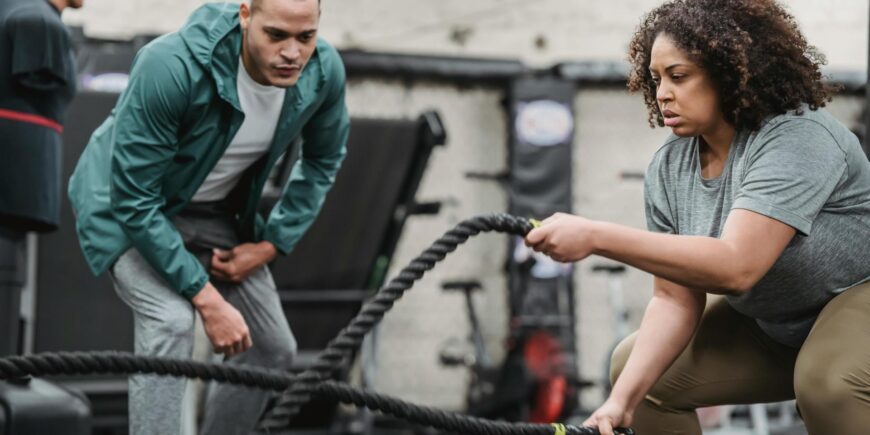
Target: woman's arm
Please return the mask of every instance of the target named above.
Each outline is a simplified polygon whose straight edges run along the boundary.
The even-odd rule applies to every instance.
[[[687,346],[699,323],[706,301],[706,294],[682,286],[656,277],[653,296],[647,307],[631,354],[611,393],[611,399],[625,405],[630,409],[634,409],[652,386]]]
[[[612,434],[612,427],[632,425],[634,411],[648,391],[687,346],[699,323],[706,301],[706,294],[679,285],[657,277],[655,281],[653,298],[648,305],[633,348],[625,366],[615,384],[608,400],[584,422],[585,426],[597,427],[602,434]]]
[[[748,291],[772,266],[797,232],[794,228],[779,221],[748,210],[734,209],[730,213],[719,238],[656,233],[605,222],[594,221],[567,214],[557,214],[544,221],[541,227],[530,232],[526,239],[527,244],[559,261],[577,261],[594,254],[620,261],[686,287],[705,292],[723,294],[739,294]]]

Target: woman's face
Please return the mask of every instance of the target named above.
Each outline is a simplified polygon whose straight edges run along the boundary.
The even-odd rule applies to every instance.
[[[668,35],[662,33],[657,37],[652,46],[649,70],[656,84],[656,97],[659,109],[664,119],[665,125],[671,128],[675,135],[682,137],[700,136],[714,133],[722,127],[725,121],[720,109],[718,95],[712,82],[704,70],[689,58],[685,51],[679,48]]]

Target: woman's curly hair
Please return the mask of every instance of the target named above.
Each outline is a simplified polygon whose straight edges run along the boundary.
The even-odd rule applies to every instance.
[[[656,100],[656,87],[649,70],[652,45],[658,35],[666,34],[695,62],[704,69],[716,87],[720,101],[720,108],[727,122],[738,128],[758,129],[766,117],[799,109],[804,102],[813,110],[823,107],[837,89],[822,82],[820,66],[826,63],[825,57],[806,41],[793,17],[774,0],[674,0],[657,7],[644,17],[629,46],[629,59],[632,65],[627,87],[633,92],[642,91],[648,108],[650,126],[665,125]]]

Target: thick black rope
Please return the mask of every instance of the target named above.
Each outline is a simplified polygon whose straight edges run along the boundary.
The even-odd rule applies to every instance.
[[[25,356],[12,356],[0,359],[0,380],[22,378],[27,376],[105,374],[151,374],[179,376],[279,391],[286,389],[299,381],[299,376],[284,371],[246,365],[207,363],[188,360],[134,355],[130,353],[113,351],[75,352],[43,353]],[[463,434],[510,435],[598,435],[597,429],[565,425],[527,424],[514,424],[476,418],[465,415],[411,404],[401,400],[351,387],[346,384],[333,381],[326,381],[317,385],[311,393],[323,398],[364,407],[423,425]],[[633,432],[627,431],[620,433],[629,434]]]
[[[342,361],[359,348],[365,335],[382,319],[384,315],[407,290],[428,271],[470,237],[483,232],[495,231],[523,236],[533,229],[533,225],[529,220],[506,214],[494,214],[474,217],[463,221],[446,233],[415,259],[385,286],[380,289],[371,301],[366,303],[356,317],[327,346],[318,356],[316,362],[302,373],[300,381],[294,384],[281,397],[275,406],[261,418],[259,428],[265,430],[282,428],[288,426],[289,422],[309,400],[311,393],[321,381],[329,378],[334,371],[340,367]]]
[[[465,434],[500,435],[540,435],[598,434],[597,430],[567,425],[517,424],[490,421],[454,413],[421,407],[381,395],[354,389],[344,384],[328,381],[329,376],[338,368],[343,360],[360,347],[363,338],[412,284],[468,238],[481,232],[496,231],[523,236],[533,228],[531,221],[505,214],[495,214],[475,217],[462,222],[439,239],[406,267],[370,301],[365,304],[360,312],[319,355],[312,367],[295,376],[284,372],[227,364],[210,364],[184,360],[139,356],[117,352],[100,352],[52,353],[0,359],[0,379],[4,379],[32,375],[110,373],[148,373],[199,378],[269,389],[285,390],[277,406],[260,420],[260,429],[266,430],[286,427],[302,406],[315,394],[380,411],[404,419],[441,429]],[[623,430],[619,433],[631,434],[631,430]]]

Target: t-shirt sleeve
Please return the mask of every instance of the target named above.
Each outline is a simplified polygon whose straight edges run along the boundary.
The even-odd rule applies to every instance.
[[[774,126],[758,138],[747,152],[747,161],[742,182],[731,209],[746,209],[772,218],[791,226],[804,235],[809,235],[814,221],[845,175],[847,167],[845,154],[829,131],[822,125],[812,120],[800,119],[787,119]]]
[[[663,151],[660,151],[652,160],[647,169],[644,179],[644,190],[645,214],[648,230],[654,232],[676,234],[677,232],[672,213],[669,199],[665,188],[667,184],[665,180],[665,166],[662,161]]]
[[[13,48],[11,58],[11,72],[13,77],[23,85],[38,90],[49,90],[66,84],[66,79],[69,75],[67,58],[70,54],[70,42],[68,33],[62,23],[52,17],[43,15],[38,9],[27,8],[8,17],[6,22],[7,34],[13,42]]]

